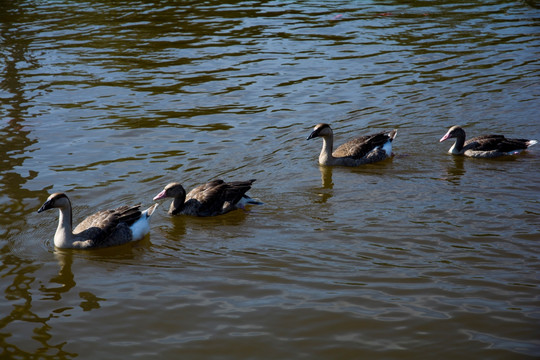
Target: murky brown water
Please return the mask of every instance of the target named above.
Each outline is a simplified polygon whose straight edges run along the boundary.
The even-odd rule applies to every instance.
[[[452,157],[446,153],[451,144],[437,142],[450,125],[463,124],[471,136],[491,132],[540,139],[539,12],[533,1],[429,1],[408,5],[395,1],[266,2],[90,1],[5,1],[0,4],[1,127],[0,132],[0,291],[0,339],[3,358],[82,359],[128,358],[199,359],[523,359],[540,357],[540,145],[516,159],[488,161]],[[51,245],[58,214],[35,212],[52,191],[66,191],[73,200],[76,220],[101,208],[140,202],[146,205],[170,181],[182,181],[188,188],[217,177],[233,180],[258,178],[250,194],[264,201],[266,205],[209,219],[168,217],[163,205],[153,219],[151,235],[137,244],[91,252],[59,251]],[[332,123],[338,143],[353,135],[398,127],[393,160],[356,169],[319,167],[316,160],[322,143],[304,140],[317,122]]]

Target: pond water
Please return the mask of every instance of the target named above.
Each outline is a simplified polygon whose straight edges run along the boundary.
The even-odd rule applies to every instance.
[[[437,142],[451,125],[462,124],[470,136],[497,133],[540,140],[540,9],[534,1],[341,1],[52,1],[20,0],[0,4],[0,157],[0,292],[0,339],[3,359],[82,359],[129,358],[190,359],[434,359],[531,359],[540,355],[540,144],[517,157],[496,160],[466,159],[447,154],[450,142]],[[54,249],[52,241],[58,218],[57,211],[35,213],[50,193],[65,191],[73,201],[75,222],[100,209],[138,203],[148,206],[167,182],[180,181],[187,189],[214,178],[229,180],[258,179],[249,193],[266,204],[214,218],[168,217],[166,201],[153,217],[150,235],[138,243],[89,252]],[[397,128],[393,159],[357,168],[319,168],[320,139],[305,141],[314,124],[331,123],[338,144],[353,136]]]

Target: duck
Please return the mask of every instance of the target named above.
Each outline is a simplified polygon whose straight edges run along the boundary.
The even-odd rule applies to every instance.
[[[55,247],[63,249],[85,249],[100,248],[114,246],[140,240],[149,232],[149,222],[151,217],[158,205],[157,203],[142,212],[140,210],[140,205],[130,206],[126,205],[110,210],[99,211],[87,217],[72,230],[72,207],[71,202],[65,193],[53,193],[48,198],[46,202],[39,208],[38,213],[55,208],[59,208],[59,223],[54,238],[54,243]]]
[[[323,144],[318,161],[320,165],[335,166],[350,166],[352,167],[372,163],[384,160],[392,156],[392,143],[397,134],[397,128],[387,132],[381,132],[374,134],[355,138],[341,145],[333,152],[333,132],[330,126],[325,123],[320,123],[315,126],[313,130],[307,138],[309,140],[318,137],[323,138]]]
[[[452,126],[447,132],[439,141],[439,143],[451,138],[457,139],[448,152],[455,155],[462,155],[475,158],[492,158],[517,154],[538,142],[537,140],[521,139],[513,139],[507,138],[503,135],[486,135],[475,137],[466,141],[466,134],[463,128],[459,126]]]
[[[173,182],[166,185],[162,191],[153,198],[154,201],[167,198],[174,198],[168,211],[169,215],[185,215],[202,217],[223,215],[224,214],[237,209],[245,209],[245,205],[262,205],[263,203],[258,200],[252,198],[246,194],[256,180],[254,179],[243,181],[226,182],[221,179],[217,179],[193,188],[187,195],[183,185],[177,182]]]

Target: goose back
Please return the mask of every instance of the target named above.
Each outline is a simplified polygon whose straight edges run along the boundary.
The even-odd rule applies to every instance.
[[[502,135],[485,135],[483,136],[475,137],[465,142],[465,148],[478,151],[495,151],[505,153],[511,152],[517,150],[523,150],[528,147],[527,142],[530,140],[524,139],[515,139],[507,138]]]
[[[130,228],[135,222],[141,218],[140,204],[133,206],[123,206],[113,209],[101,211],[89,216],[76,226],[73,232],[74,236],[81,239],[88,239],[80,241],[87,241],[90,247],[99,247],[120,245],[129,242],[133,240],[133,234]]]
[[[370,135],[363,136],[352,139],[341,145],[331,154],[335,157],[350,157],[355,159],[359,159],[365,157],[372,151],[377,148],[381,148],[388,142],[393,140],[396,134],[396,130],[392,130],[391,132],[382,132]]]
[[[223,209],[226,201],[226,191],[227,185],[223,180],[218,179],[196,187],[187,194],[185,203],[183,213],[188,215],[203,216],[212,216],[223,213]]]

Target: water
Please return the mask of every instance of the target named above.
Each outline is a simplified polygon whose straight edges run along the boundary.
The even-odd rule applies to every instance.
[[[453,157],[446,153],[451,144],[437,142],[451,125],[462,124],[471,136],[491,132],[540,139],[539,12],[536,2],[483,1],[479,2],[361,2],[357,1],[189,2],[161,1],[133,2],[12,1],[0,4],[1,82],[0,265],[2,358],[82,359],[115,358],[339,359],[343,358],[402,359],[516,359],[537,358],[540,353],[540,146],[516,158],[491,161]],[[219,176],[228,180],[258,179],[250,193],[266,205],[209,219],[169,217],[164,203],[153,218],[151,235],[136,244],[90,252],[55,250],[52,244],[57,212],[35,213],[51,192],[65,191],[73,201],[76,221],[99,209],[140,202],[145,206],[169,181],[180,181],[188,188]],[[358,168],[321,168],[316,164],[321,142],[304,140],[317,122],[331,123],[339,143],[356,134],[398,128],[393,160]]]

